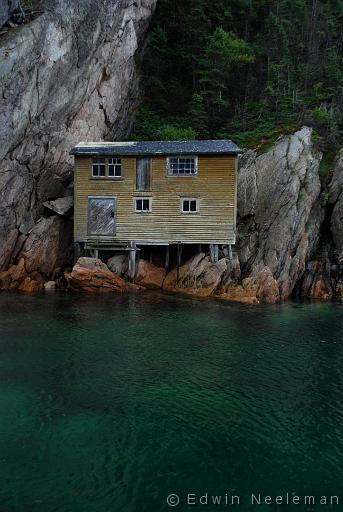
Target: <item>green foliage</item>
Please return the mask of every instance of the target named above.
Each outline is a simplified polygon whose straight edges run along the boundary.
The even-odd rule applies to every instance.
[[[167,123],[163,122],[162,118],[155,112],[145,107],[142,107],[136,116],[135,125],[135,129],[131,135],[131,140],[193,140],[197,138],[197,132],[190,127],[184,126],[186,127],[181,126],[180,123],[176,124]]]
[[[343,6],[342,0],[233,0],[159,0],[145,57],[142,82],[145,87],[143,106],[135,119],[133,136],[138,138],[153,139],[178,135],[191,136],[191,129],[197,138],[232,138],[244,146],[260,147],[264,151],[284,130],[295,129],[306,123],[314,126],[319,145],[324,149],[338,144],[343,134]]]
[[[334,161],[337,155],[337,151],[335,149],[331,149],[329,150],[324,152],[320,163],[319,175],[322,183],[325,183],[333,171],[334,163]]]
[[[326,190],[327,191],[323,191],[321,195],[324,202],[328,202],[328,201],[330,198],[330,192]]]
[[[188,116],[190,125],[194,130],[196,134],[196,138],[201,139],[207,139],[209,135],[208,126],[208,115],[204,105],[204,99],[202,95],[196,92],[192,96],[191,100],[189,104],[189,109]]]
[[[196,133],[191,127],[185,128],[181,128],[171,124],[166,124],[161,126],[161,127],[158,131],[157,136],[158,140],[194,140],[196,137]]]

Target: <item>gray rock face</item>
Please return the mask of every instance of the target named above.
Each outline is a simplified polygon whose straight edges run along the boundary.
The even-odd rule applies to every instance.
[[[331,219],[331,231],[333,240],[334,248],[338,262],[343,267],[343,149],[339,154],[335,163],[335,167],[333,176],[329,191],[329,202],[333,205],[333,209]]]
[[[253,151],[247,151],[240,159],[238,179],[238,252],[243,275],[247,276],[252,275],[266,267],[270,269],[272,276],[278,282],[280,298],[284,299],[290,296],[297,282],[303,275],[306,262],[319,241],[321,219],[318,203],[321,187],[319,177],[320,154],[316,153],[311,142],[311,129],[306,127],[292,135],[281,138],[270,151],[259,156]]]
[[[43,202],[44,207],[50,210],[59,215],[64,216],[69,214],[74,205],[74,200],[73,196],[67,196],[55,200],[53,201],[48,201],[44,203]]]
[[[44,13],[29,23],[7,33],[0,43],[0,91],[1,99],[0,110],[0,271],[6,269],[12,258],[19,236],[26,236],[41,216],[43,203],[67,195],[66,190],[72,179],[72,159],[69,155],[70,149],[79,141],[114,139],[124,134],[130,126],[132,113],[136,107],[139,94],[136,58],[141,42],[157,0],[101,0],[43,0],[41,4]]]
[[[341,150],[336,159],[334,169],[333,177],[329,189],[329,204],[332,209],[330,221],[330,231],[332,248],[331,249],[331,267],[330,269],[331,285],[337,295],[343,298],[343,150]]]
[[[8,20],[11,16],[14,11],[18,8],[19,4],[19,0],[1,0],[0,3],[0,27],[2,27]]]
[[[72,223],[58,216],[54,216],[47,218],[42,218],[34,227],[25,241],[19,257],[24,259],[27,273],[39,272],[47,277],[51,277],[53,271],[62,265],[70,262],[71,258],[70,249],[72,246]]]
[[[122,277],[126,275],[128,270],[129,265],[128,260],[128,255],[126,254],[117,254],[113,256],[107,261],[107,266],[110,270],[110,271],[119,276]]]

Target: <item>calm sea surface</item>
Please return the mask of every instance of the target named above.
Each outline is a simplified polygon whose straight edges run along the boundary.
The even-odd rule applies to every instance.
[[[215,301],[151,294],[136,296],[87,297],[59,294],[33,297],[2,293],[0,297],[0,512],[140,512],[233,510],[239,512],[343,510],[343,304],[291,303],[275,306],[244,306]],[[286,497],[287,493],[300,496],[300,505],[251,505],[251,493]],[[339,506],[306,505],[301,501],[305,495],[339,496]],[[225,498],[226,494],[240,497],[240,505],[210,505],[212,495]],[[187,505],[187,494],[194,494],[196,502],[207,493],[209,505]],[[166,500],[171,493],[179,495],[179,507],[168,507]]]

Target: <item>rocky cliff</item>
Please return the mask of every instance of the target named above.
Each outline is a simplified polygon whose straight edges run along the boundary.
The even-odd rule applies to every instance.
[[[343,294],[343,150],[338,156],[335,162],[329,187],[321,185],[320,172],[321,153],[317,151],[312,139],[312,129],[305,127],[292,135],[281,137],[271,149],[260,156],[254,151],[246,151],[240,158],[238,173],[238,242],[235,249],[236,254],[231,260],[222,248],[219,261],[212,262],[206,253],[197,253],[182,264],[178,274],[174,267],[166,276],[164,269],[156,267],[145,261],[140,260],[136,282],[147,288],[162,288],[166,291],[184,293],[203,297],[214,296],[222,299],[250,303],[267,302],[274,303],[295,295],[312,298],[327,299]],[[107,263],[110,270],[121,277],[127,275],[127,254],[113,256]],[[97,274],[88,266],[83,270],[87,275],[87,283],[95,281],[92,291],[97,291]],[[76,273],[68,278],[71,283],[75,281],[80,290],[81,284]],[[85,267],[81,260],[78,265]],[[100,264],[95,260],[92,265]]]
[[[175,272],[168,275],[164,283],[164,289],[200,295],[213,295],[226,299],[254,303],[262,301],[275,302],[295,296],[324,299],[330,299],[335,296],[343,297],[343,150],[337,157],[332,170],[332,178],[328,185],[322,186],[320,179],[320,166],[322,155],[316,148],[310,128],[306,127],[292,135],[281,137],[270,150],[260,155],[251,150],[244,152],[239,161],[238,178],[238,216],[236,258],[230,261],[225,256],[217,263],[211,264],[205,254],[196,255],[184,265],[180,272],[180,281],[176,282]]]
[[[57,279],[71,260],[72,236],[72,222],[70,218],[72,187],[72,161],[68,152],[77,141],[111,139],[123,136],[129,129],[133,113],[139,100],[138,66],[145,33],[157,0],[41,0],[36,18],[17,26],[12,26],[0,36],[0,84],[2,100],[0,108],[0,271],[0,288],[40,289],[48,279]],[[281,137],[270,150],[260,155],[254,151],[246,151],[240,158],[238,177],[238,220],[236,257],[230,261],[223,252],[220,262],[213,264],[205,253],[197,254],[182,267],[178,283],[175,270],[166,276],[146,263],[141,264],[139,279],[143,285],[205,296],[213,295],[232,300],[276,302],[294,295],[325,298],[343,294],[343,151],[336,159],[330,184],[324,188],[319,179],[321,156],[312,140],[311,129],[306,127],[292,135]],[[8,1],[7,18],[18,4]]]
[[[56,268],[67,264],[72,230],[70,222],[64,215],[53,215],[54,211],[45,209],[44,202],[72,194],[72,160],[69,155],[70,148],[79,140],[99,140],[122,136],[130,126],[132,114],[136,107],[139,95],[137,64],[147,26],[155,6],[156,0],[42,0],[39,4],[39,16],[25,24],[12,28],[0,36],[0,166],[0,271],[21,260],[28,272],[40,272],[44,278],[49,278]],[[17,2],[7,1],[0,12],[2,23],[9,17]],[[42,266],[34,255],[50,254]]]
[[[19,0],[2,0],[0,3],[0,28],[8,21],[14,12],[18,9],[19,5]]]
[[[306,265],[317,249],[321,235],[321,226],[323,219],[323,212],[320,199],[321,185],[319,177],[321,154],[316,151],[311,139],[311,129],[305,128],[290,136],[283,137],[267,152],[259,156],[253,151],[247,151],[240,160],[238,195],[238,251],[242,274],[246,276],[257,275],[264,269],[273,277],[280,299],[288,298],[305,272]]]

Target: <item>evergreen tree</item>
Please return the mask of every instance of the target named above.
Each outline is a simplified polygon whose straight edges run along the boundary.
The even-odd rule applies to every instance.
[[[156,138],[162,135],[175,135],[176,131],[192,128],[197,137],[231,137],[243,143],[250,140],[253,144],[259,139],[308,123],[314,126],[326,144],[337,144],[343,129],[343,0],[229,0],[159,0],[145,57],[142,83],[145,87],[143,106],[135,121],[133,137],[142,138]]]
[[[194,91],[191,100],[189,104],[189,124],[194,130],[198,139],[206,139],[209,137],[208,126],[208,118],[207,113],[204,106],[204,100],[202,95]]]

